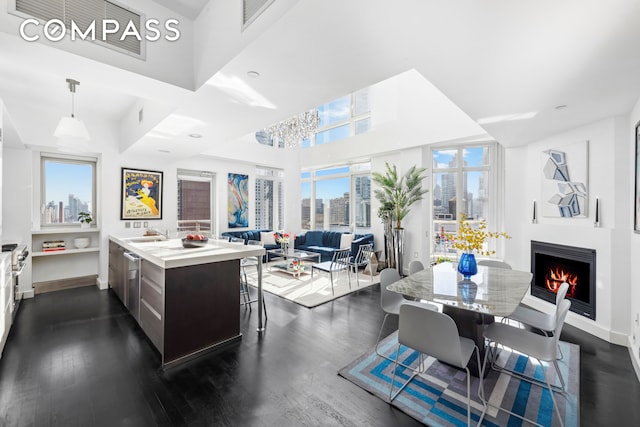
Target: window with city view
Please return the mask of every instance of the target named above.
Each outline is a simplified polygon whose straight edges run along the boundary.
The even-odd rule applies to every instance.
[[[492,183],[492,167],[495,162],[495,143],[486,145],[464,146],[432,149],[432,204],[433,208],[432,219],[432,253],[436,255],[441,254],[456,253],[445,234],[455,234],[457,230],[457,222],[461,213],[465,214],[472,226],[477,226],[481,220],[485,219],[491,222],[496,219],[496,211],[493,206],[495,201],[493,194],[494,190]]]
[[[41,226],[54,226],[79,224],[78,217],[79,212],[90,212],[95,217],[95,199],[96,189],[95,182],[96,160],[69,156],[41,156],[41,174],[42,186],[41,197],[42,213]]]
[[[213,233],[212,226],[212,214],[213,210],[212,201],[215,200],[213,193],[213,181],[214,177],[213,173],[207,172],[186,170],[178,169],[178,180],[177,203],[178,213],[177,218],[178,222],[177,227],[177,232],[206,232]]]
[[[336,167],[302,172],[301,177],[301,229],[309,230],[353,231],[357,233],[363,233],[370,232],[371,223],[370,202],[371,191],[370,168],[370,163]]]
[[[319,118],[318,130],[313,136],[301,141],[301,147],[306,148],[315,145],[319,145],[344,139],[367,132],[371,129],[371,103],[370,88],[368,87],[339,98],[317,107]],[[276,146],[282,149],[285,145],[283,141],[274,141],[273,137],[263,130],[255,132],[256,141],[263,145]]]
[[[283,171],[266,168],[257,168],[256,173],[257,177],[255,183],[255,208],[256,228],[270,230],[281,229],[284,225],[284,220],[283,213],[284,209],[283,190]]]

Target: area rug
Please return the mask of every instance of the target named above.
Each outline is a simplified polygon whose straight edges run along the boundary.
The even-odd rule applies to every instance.
[[[397,408],[428,426],[466,426],[466,373],[429,357],[424,359],[428,370],[414,379],[391,404]],[[493,405],[497,405],[536,421],[545,426],[561,426],[554,408],[548,390],[505,374],[491,370],[485,380],[485,394]],[[338,372],[343,377],[383,400],[388,401],[394,363],[378,355],[373,350],[363,355]],[[558,362],[569,392],[565,395],[554,394],[566,427],[577,427],[579,423],[579,346],[564,342],[560,342],[564,358]],[[499,363],[522,372],[533,373],[538,378],[543,378],[541,367],[524,355],[503,348],[499,355]],[[519,426],[527,423],[503,411],[488,407],[482,426]],[[471,392],[472,396],[472,422],[478,422],[482,409],[482,403],[477,394],[479,378],[472,376]],[[394,358],[397,347],[397,331],[381,342],[379,352]],[[399,362],[414,368],[418,365],[418,353],[401,345]],[[408,379],[413,371],[399,366],[396,375],[395,390]],[[559,383],[552,366],[547,372],[553,383]]]
[[[360,280],[356,281],[355,274],[351,273],[351,286],[350,288],[346,270],[334,275],[334,287],[335,295],[332,294],[331,284],[329,274],[316,271],[312,282],[310,274],[301,274],[299,278],[295,277],[288,273],[274,269],[270,271],[268,266],[264,268],[262,280],[263,284],[263,290],[309,308],[315,307],[346,295],[379,283],[379,276],[373,276],[373,282],[368,274],[358,274]],[[249,285],[257,287],[257,273],[254,268],[252,272],[247,271]]]

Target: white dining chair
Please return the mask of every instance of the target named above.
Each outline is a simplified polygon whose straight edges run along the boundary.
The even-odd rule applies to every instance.
[[[506,262],[492,259],[482,259],[477,261],[477,265],[484,266],[500,268],[508,269],[512,269],[512,267],[507,263]]]
[[[487,361],[491,359],[491,369],[502,372],[528,382],[548,389],[555,411],[563,427],[564,423],[555,399],[555,392],[566,393],[565,384],[557,362],[559,358],[559,339],[563,325],[571,304],[570,300],[564,299],[560,301],[558,313],[555,319],[555,326],[553,336],[547,336],[499,322],[494,322],[486,327],[483,334],[488,343],[483,364],[483,372],[487,367]],[[544,381],[520,373],[499,365],[496,360],[498,346],[506,347],[536,360],[542,370]],[[537,423],[505,408],[493,405],[485,399],[483,387],[479,394],[484,403],[534,424],[538,425]],[[553,365],[561,384],[560,387],[551,384],[548,377],[548,370],[542,362]]]
[[[378,348],[385,323],[390,315],[399,315],[401,305],[409,301],[402,294],[388,290],[387,287],[396,281],[400,280],[400,276],[396,268],[385,268],[380,273],[380,291],[381,295],[380,302],[381,307],[385,314],[381,325],[376,343],[375,350],[376,354],[390,361],[395,362],[395,359],[389,357],[381,353]],[[428,309],[437,311],[438,307],[432,304],[422,303]]]
[[[555,309],[550,313],[543,312],[529,307],[523,304],[519,304],[513,312],[507,318],[508,320],[512,320],[524,325],[537,329],[547,336],[551,335],[556,325],[556,319],[560,306],[560,302],[565,298],[569,288],[569,284],[567,282],[563,282],[556,293],[555,305]],[[560,349],[560,358],[562,359],[563,355]]]
[[[466,371],[467,399],[467,425],[471,427],[471,374],[467,366],[475,351],[478,366],[481,367],[480,353],[478,348],[473,340],[459,336],[458,328],[452,318],[446,314],[432,310],[421,303],[408,301],[400,306],[398,340],[398,348],[396,353],[400,353],[400,346],[403,345],[419,352],[418,367],[394,394],[393,392],[398,366],[398,355],[394,363],[394,367],[389,396],[390,402],[394,400],[416,376],[426,370],[426,366],[423,362],[423,355],[431,356],[445,363]],[[484,402],[482,413],[479,418],[477,425],[481,425],[487,406]],[[481,371],[479,377],[479,390],[483,389],[483,372]]]
[[[409,267],[409,275],[411,275],[419,271],[424,270],[424,266],[422,262],[418,260],[412,260],[409,264],[408,269]]]

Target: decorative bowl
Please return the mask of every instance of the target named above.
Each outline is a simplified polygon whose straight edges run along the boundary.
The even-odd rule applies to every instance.
[[[89,247],[90,242],[90,238],[86,237],[77,237],[79,238],[74,238],[73,242],[75,247],[80,249]]]
[[[207,245],[208,239],[206,236],[203,240],[198,240],[192,239],[182,238],[182,246],[185,248],[194,248],[203,247]]]

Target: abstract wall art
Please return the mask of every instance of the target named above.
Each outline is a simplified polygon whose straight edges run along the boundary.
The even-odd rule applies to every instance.
[[[239,228],[248,227],[248,215],[249,211],[248,194],[248,189],[249,179],[248,175],[229,173],[228,176],[228,228]]]
[[[576,218],[583,218],[587,216],[588,202],[588,140],[577,143],[543,151],[541,158],[542,183],[541,192],[541,214],[545,217]]]

